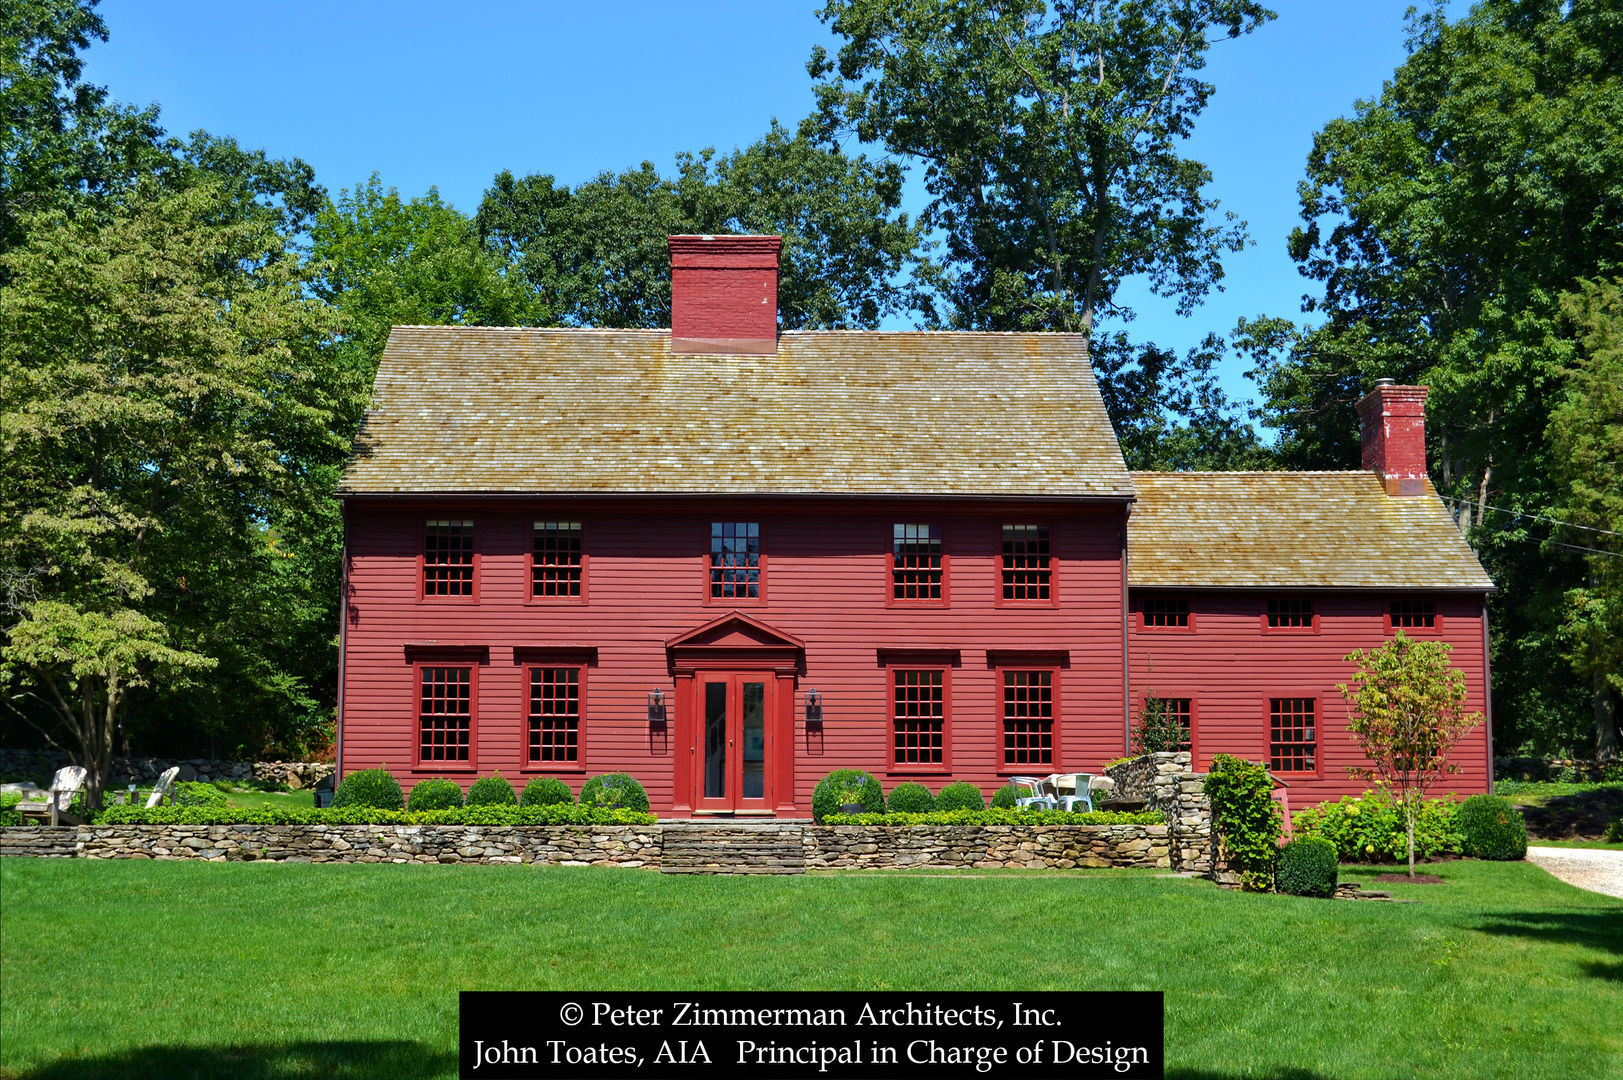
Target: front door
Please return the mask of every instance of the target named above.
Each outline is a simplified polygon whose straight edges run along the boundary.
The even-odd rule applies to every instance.
[[[768,719],[773,713],[776,679],[772,674],[700,673],[695,679],[696,753],[700,766],[696,775],[695,809],[733,812],[770,811],[766,764],[772,748]]]

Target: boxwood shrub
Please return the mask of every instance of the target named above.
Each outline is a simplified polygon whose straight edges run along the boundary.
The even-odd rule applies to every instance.
[[[1303,836],[1285,844],[1279,851],[1275,875],[1277,892],[1300,896],[1328,898],[1334,895],[1338,873],[1338,858],[1336,846],[1328,840],[1317,836]]]
[[[22,813],[15,808],[23,799],[21,792],[0,793],[0,826],[23,825]]]
[[[369,825],[585,825],[604,824],[647,825],[657,820],[651,813],[626,809],[612,809],[560,803],[529,807],[510,805],[479,805],[431,811],[410,811],[353,805],[326,808],[288,807],[230,808],[167,806],[150,809],[120,805],[103,810],[94,816],[94,823],[106,825],[241,825]]]
[[[619,807],[636,811],[647,811],[650,805],[645,789],[634,777],[626,772],[604,774],[590,778],[583,785],[579,803],[584,806],[594,806],[610,808]]]
[[[532,780],[526,785],[520,800],[520,806],[536,806],[556,804],[573,804],[575,799],[572,789],[564,782],[554,777],[541,777]]]
[[[1294,834],[1319,836],[1333,843],[1342,862],[1374,863],[1407,860],[1407,836],[1399,803],[1381,792],[1371,791],[1359,796],[1349,796],[1295,813],[1292,820]],[[1416,823],[1415,848],[1417,858],[1461,853],[1461,838],[1457,824],[1457,805],[1450,799],[1433,799],[1422,802]]]
[[[922,784],[914,782],[904,782],[895,786],[886,799],[887,811],[891,813],[929,813],[935,809],[935,799],[929,789]]]
[[[977,785],[966,781],[960,781],[945,785],[936,797],[936,809],[943,812],[960,810],[981,811],[987,807],[981,791]]]
[[[882,788],[874,777],[865,771],[853,769],[840,769],[827,774],[814,788],[812,806],[814,821],[821,822],[841,812],[841,807],[847,803],[861,803],[869,814],[884,814],[885,802]]]
[[[407,801],[407,809],[414,811],[426,811],[462,807],[464,803],[463,793],[459,785],[448,779],[428,779],[413,785]]]
[[[989,808],[983,809],[938,810],[927,813],[870,813],[847,815],[837,813],[829,816],[827,824],[888,825],[894,826],[907,825],[1166,825],[1164,814],[1153,811],[1104,811],[1077,813],[1053,810]]]
[[[1528,845],[1526,826],[1521,814],[1505,799],[1488,795],[1473,795],[1459,805],[1456,818],[1462,839],[1461,850],[1468,857],[1488,860],[1509,861],[1524,859]]]
[[[498,774],[478,779],[469,788],[466,805],[471,806],[517,805],[518,798],[512,784]]]
[[[992,808],[1011,809],[1016,807],[1017,792],[1012,784],[1005,784],[995,792],[990,804]]]
[[[404,809],[404,797],[398,781],[384,767],[354,772],[344,777],[337,786],[332,803],[333,808],[348,807],[363,807],[399,811]]]

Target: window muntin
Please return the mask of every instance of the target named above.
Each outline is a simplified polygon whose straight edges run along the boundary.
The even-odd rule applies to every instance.
[[[713,522],[711,528],[708,577],[709,596],[713,599],[759,599],[761,595],[761,562],[759,524],[754,522]]]
[[[894,601],[939,601],[944,598],[945,570],[943,531],[940,525],[896,523],[893,527],[891,574],[891,596]]]
[[[1052,765],[1054,761],[1054,672],[1047,670],[1005,670],[1001,672],[1002,692],[1002,762],[1006,766]]]
[[[1289,773],[1316,772],[1316,701],[1312,698],[1270,698],[1270,741],[1269,745],[1270,767],[1274,772]]]
[[[529,697],[527,735],[527,763],[532,766],[555,764],[577,765],[580,761],[582,687],[581,668],[577,666],[534,666],[529,669]]]
[[[1051,600],[1052,571],[1049,527],[1044,525],[1003,525],[1002,530],[1001,553],[1001,599],[1005,601],[1032,601],[1047,602]]]
[[[582,524],[578,522],[556,521],[538,521],[534,523],[531,569],[531,595],[533,599],[579,599],[583,596],[584,578],[584,549]]]
[[[1390,626],[1394,629],[1430,629],[1436,626],[1435,600],[1427,598],[1419,599],[1394,599],[1389,604]]]
[[[1156,698],[1146,698],[1145,705],[1146,710],[1158,709],[1181,729],[1181,736],[1173,748],[1175,751],[1192,752],[1192,730],[1193,700],[1186,698]]]
[[[1266,625],[1269,629],[1312,629],[1314,620],[1314,603],[1311,597],[1290,597],[1272,597],[1267,600]]]
[[[1190,624],[1190,600],[1184,596],[1151,593],[1144,596],[1141,602],[1142,621],[1145,628],[1188,628]]]
[[[426,522],[423,565],[423,596],[472,596],[474,591],[474,522],[465,520],[431,520]]]
[[[419,696],[419,761],[423,763],[438,762],[469,762],[471,757],[472,723],[472,668],[468,666],[436,666],[420,667]]]
[[[946,672],[940,669],[897,669],[892,671],[892,764],[899,766],[944,765],[946,748]]]

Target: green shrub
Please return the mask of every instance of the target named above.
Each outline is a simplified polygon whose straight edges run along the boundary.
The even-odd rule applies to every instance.
[[[1455,816],[1462,839],[1461,850],[1465,856],[1486,860],[1509,861],[1524,859],[1527,847],[1527,830],[1521,814],[1505,799],[1488,795],[1473,795],[1460,804]]]
[[[1382,792],[1371,791],[1359,796],[1349,796],[1295,813],[1292,820],[1294,835],[1320,836],[1334,844],[1341,862],[1391,862],[1407,860],[1407,838],[1400,805]],[[1457,825],[1457,805],[1447,798],[1423,801],[1416,821],[1415,848],[1417,858],[1459,853],[1461,841]]]
[[[23,825],[22,813],[16,809],[23,797],[21,792],[0,793],[0,827],[11,825]]]
[[[518,801],[517,795],[511,783],[497,773],[492,776],[478,779],[469,788],[466,800],[466,806],[517,805]]]
[[[404,798],[399,782],[384,768],[355,771],[344,777],[335,790],[332,807],[366,807],[388,810],[403,810]]]
[[[1271,887],[1281,825],[1279,806],[1271,797],[1272,783],[1263,765],[1224,754],[1214,755],[1211,769],[1202,786],[1212,806],[1214,836],[1232,868],[1239,872],[1244,889],[1264,892]]]
[[[1316,836],[1304,836],[1287,843],[1279,850],[1275,878],[1277,892],[1300,896],[1329,898],[1333,896],[1337,882],[1338,866],[1337,848],[1329,840]]]
[[[979,811],[986,809],[986,805],[982,792],[978,786],[970,782],[960,781],[945,785],[936,797],[935,808],[939,811],[946,812],[962,810]]]
[[[148,810],[141,807],[115,806],[99,812],[94,819],[97,824],[212,825],[366,825],[588,825],[603,824],[648,825],[656,820],[653,814],[641,811],[558,804],[530,807],[510,805],[486,805],[430,811],[409,811],[353,805],[327,808],[291,807],[225,808],[164,806]]]
[[[559,804],[573,804],[575,800],[573,792],[565,782],[553,777],[542,777],[531,780],[525,787],[520,802],[523,807]]]
[[[935,799],[929,789],[922,784],[914,782],[903,782],[894,787],[886,800],[887,811],[891,813],[929,813],[935,809]]]
[[[1106,811],[1075,813],[1053,810],[991,808],[981,809],[938,810],[927,813],[868,813],[851,815],[831,814],[827,820],[828,824],[888,825],[893,826],[916,825],[1166,825],[1166,819],[1159,811]]]
[[[884,814],[885,801],[882,789],[875,778],[863,770],[843,769],[830,772],[814,788],[812,803],[814,820],[821,822],[833,815],[841,813],[841,807],[848,803],[861,803],[867,813]]]
[[[1012,784],[1005,784],[996,791],[990,803],[991,808],[1004,809],[1012,809],[1016,807],[1016,801],[1018,794]]]
[[[412,788],[407,801],[407,809],[414,811],[425,811],[461,807],[464,803],[463,794],[459,785],[449,779],[428,779],[418,783]]]
[[[177,782],[174,786],[174,801],[176,805],[191,806],[225,807],[230,804],[226,794],[212,783],[192,782]],[[110,791],[105,797],[110,799]]]
[[[636,811],[647,811],[650,805],[645,789],[633,776],[623,772],[598,775],[589,779],[583,785],[579,803],[584,806],[620,807]]]
[[[1623,843],[1623,814],[1613,820],[1608,824],[1603,838],[1608,842]]]

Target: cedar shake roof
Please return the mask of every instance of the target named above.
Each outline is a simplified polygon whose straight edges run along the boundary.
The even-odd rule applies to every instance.
[[[1130,498],[1133,488],[1079,335],[1054,334],[811,331],[782,333],[775,356],[673,355],[668,330],[394,327],[380,364],[369,408],[339,493],[684,493],[1096,497]]]
[[[1424,495],[1388,496],[1380,477],[1370,472],[1135,473],[1131,474],[1138,496],[1129,520],[1130,586],[1138,587],[1316,588],[1323,587],[1493,591],[1493,585],[1428,480]]]

